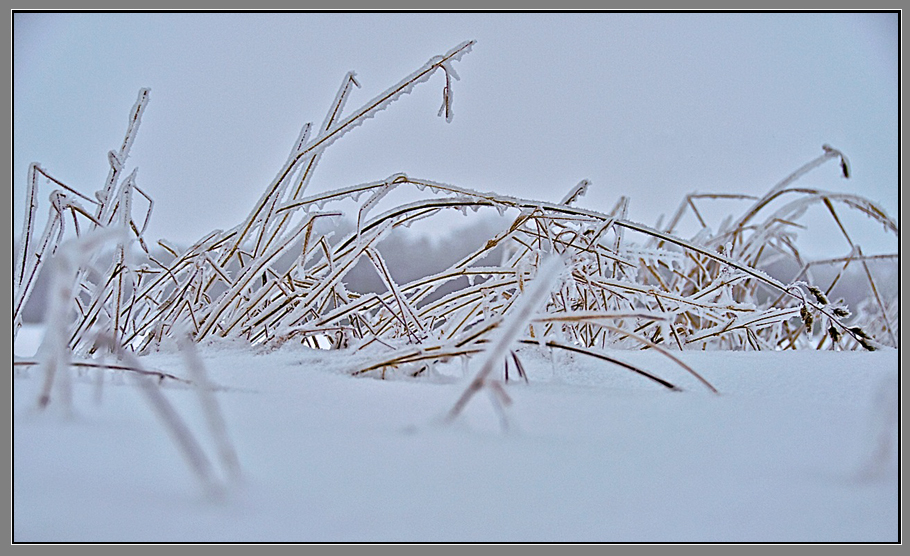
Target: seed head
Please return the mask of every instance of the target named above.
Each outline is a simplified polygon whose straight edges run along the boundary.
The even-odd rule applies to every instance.
[[[818,302],[822,305],[827,305],[829,302],[825,294],[818,288],[814,286],[809,286],[809,290]]]
[[[814,321],[813,317],[807,306],[803,305],[800,310],[800,315],[802,320],[806,326],[806,327],[811,329]]]
[[[850,316],[850,312],[847,308],[843,307],[837,307],[833,309],[833,313],[836,317],[843,318]]]

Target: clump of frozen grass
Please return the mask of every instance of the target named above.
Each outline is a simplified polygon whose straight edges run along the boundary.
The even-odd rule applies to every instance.
[[[99,333],[113,340],[124,352],[145,353],[188,330],[193,342],[231,337],[266,350],[294,342],[321,349],[373,350],[372,363],[352,372],[383,377],[390,371],[422,376],[445,360],[488,353],[502,323],[520,323],[511,342],[571,352],[609,362],[673,389],[680,388],[649,372],[624,363],[609,351],[617,349],[654,349],[675,360],[709,389],[713,387],[671,353],[686,350],[874,349],[899,343],[898,307],[883,296],[869,265],[873,260],[897,260],[897,254],[866,255],[844,226],[843,211],[858,212],[897,236],[897,224],[872,202],[859,196],[796,186],[798,179],[829,161],[838,162],[846,179],[850,167],[843,153],[825,144],[821,155],[793,172],[759,198],[735,194],[689,194],[666,226],[641,224],[626,217],[630,200],[623,196],[608,213],[575,206],[591,184],[582,180],[557,203],[485,192],[400,174],[331,191],[307,194],[308,184],[325,149],[442,69],[446,78],[440,114],[451,120],[453,64],[472,48],[470,41],[432,59],[398,83],[352,111],[345,110],[354,88],[360,86],[353,73],[346,74],[322,125],[305,124],[284,163],[244,220],[229,230],[215,230],[184,250],[159,241],[167,256],[152,255],[144,238],[153,202],[123,169],[150,93],[140,90],[122,147],[109,153],[110,176],[93,200],[58,181],[36,164],[31,165],[22,245],[14,276],[14,324],[17,328],[36,275],[66,235],[83,235],[86,229],[125,228],[135,241],[117,243],[108,266],[79,270],[71,298],[78,314],[64,336],[64,345],[75,357],[92,358]],[[399,284],[377,245],[393,230],[451,211],[491,211],[512,223],[444,271]],[[803,219],[811,206],[822,206],[852,249],[842,257],[818,261],[807,258],[798,249],[799,227],[820,225]],[[565,272],[539,301],[540,311],[528,318],[512,319],[545,260],[555,255],[565,262]],[[868,300],[850,309],[835,299],[840,275],[853,265],[863,268],[868,284]],[[387,288],[385,293],[355,293],[347,287],[346,276],[359,261],[366,259]],[[717,199],[744,201],[749,205],[712,230],[697,206]],[[56,183],[49,223],[39,238],[35,233],[36,190],[41,179]],[[319,223],[345,213],[345,203],[354,204],[355,231],[338,238]],[[770,275],[768,267],[782,260],[794,262],[801,270],[788,280]],[[841,273],[830,283],[815,283],[811,272],[820,266],[837,267]],[[681,220],[695,217],[701,231],[688,239],[676,231]],[[388,205],[392,195],[408,189],[417,200]],[[515,351],[495,350],[497,357],[522,366]]]

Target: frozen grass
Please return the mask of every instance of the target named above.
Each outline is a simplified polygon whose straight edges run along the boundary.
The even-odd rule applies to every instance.
[[[286,161],[243,222],[228,230],[215,230],[184,250],[159,241],[169,256],[153,257],[144,235],[154,204],[125,166],[151,92],[143,88],[129,116],[127,134],[118,150],[109,152],[110,174],[93,199],[56,179],[37,163],[30,166],[25,220],[14,275],[13,329],[19,334],[23,310],[40,272],[48,272],[46,261],[57,261],[47,334],[35,360],[16,360],[16,369],[41,368],[44,378],[38,405],[47,406],[55,390],[64,407],[72,397],[71,370],[132,373],[204,484],[217,484],[205,454],[154,382],[196,385],[225,475],[237,479],[240,467],[206,376],[191,346],[229,340],[266,353],[296,345],[344,353],[359,365],[345,367],[348,374],[382,377],[436,377],[453,364],[469,366],[476,355],[483,364],[448,416],[455,418],[475,391],[487,386],[501,413],[511,400],[497,376],[528,380],[527,359],[543,352],[550,357],[584,357],[671,390],[724,391],[682,355],[692,351],[873,350],[900,346],[898,302],[883,295],[869,262],[898,259],[898,253],[866,255],[843,222],[850,211],[880,223],[885,234],[899,235],[896,222],[870,201],[858,196],[796,185],[801,177],[829,161],[840,165],[844,179],[851,173],[845,154],[830,146],[757,198],[732,193],[687,195],[667,225],[645,225],[625,218],[629,199],[622,196],[610,212],[601,212],[576,206],[590,184],[582,180],[557,203],[485,192],[400,174],[323,193],[308,193],[308,185],[325,148],[438,72],[446,74],[440,115],[451,120],[453,66],[472,46],[469,41],[438,57],[355,110],[345,110],[354,86],[360,86],[352,72],[346,75],[321,126],[304,125]],[[398,284],[378,245],[391,231],[448,211],[491,211],[511,223],[442,272]],[[802,218],[812,206],[821,206],[851,247],[842,257],[814,260],[799,250],[799,230],[819,224]],[[179,343],[186,354],[188,374],[146,370],[138,358]],[[867,277],[867,300],[852,309],[836,298],[840,275],[858,265]],[[345,277],[361,259],[369,262],[385,286],[385,292],[355,293],[346,287]],[[743,209],[711,227],[698,207],[716,200],[742,202]],[[53,182],[49,223],[40,235],[34,226],[39,184]],[[320,221],[347,214],[357,222],[354,232],[338,238]],[[653,352],[678,373],[649,359],[625,358],[620,350]],[[767,269],[784,261],[801,270],[793,277],[773,276]],[[839,269],[828,283],[814,283],[812,271],[822,266]],[[695,219],[701,231],[685,238],[676,230],[685,219]],[[403,191],[411,196],[407,202],[390,201]],[[117,354],[117,363],[105,363],[108,351]]]
[[[197,343],[212,337],[235,337],[269,349],[291,342],[355,349],[385,346],[381,362],[361,371],[379,372],[406,368],[413,373],[446,358],[477,353],[534,276],[541,257],[559,253],[570,269],[541,308],[551,318],[526,328],[523,337],[592,353],[610,347],[668,346],[672,349],[851,349],[898,345],[899,327],[896,303],[882,296],[862,248],[853,241],[841,218],[842,211],[855,211],[882,225],[887,233],[898,234],[897,224],[873,203],[859,196],[796,186],[800,177],[829,161],[840,163],[844,177],[850,177],[846,156],[826,144],[821,155],[790,174],[759,199],[737,194],[688,194],[666,226],[649,226],[624,219],[629,199],[623,197],[610,212],[603,213],[574,206],[590,185],[583,180],[557,204],[484,192],[399,174],[379,181],[306,196],[307,186],[324,149],[441,69],[447,75],[442,112],[451,117],[453,63],[471,48],[469,41],[442,55],[344,117],[344,109],[356,80],[347,74],[321,127],[305,124],[285,163],[245,220],[228,231],[215,230],[185,250],[160,243],[171,255],[167,261],[151,256],[143,232],[151,215],[152,201],[123,169],[151,92],[143,88],[129,117],[127,133],[118,151],[109,152],[110,178],[92,199],[59,182],[37,164],[31,165],[23,239],[15,271],[14,320],[16,331],[36,276],[66,236],[101,228],[126,228],[137,244],[116,243],[108,263],[79,267],[72,296],[78,314],[67,332],[69,347],[78,355],[92,355],[95,336],[102,333],[130,352],[149,353],[178,330],[189,330]],[[443,272],[398,285],[376,245],[391,230],[451,210],[492,210],[511,217],[511,225]],[[797,231],[812,224],[799,221],[811,205],[823,205],[852,248],[844,256],[823,261],[809,259],[800,252]],[[862,267],[868,279],[868,303],[853,311],[832,299],[840,275],[829,283],[808,284],[814,266]],[[361,258],[369,261],[387,287],[387,293],[356,294],[345,288],[345,276]],[[355,200],[356,231],[337,239],[317,221],[343,213],[325,207]],[[738,199],[748,204],[740,214],[732,214],[713,231],[697,207],[713,199]],[[41,178],[56,184],[49,222],[39,238],[32,226]],[[373,214],[391,192],[408,188],[417,198]],[[783,260],[792,261],[801,271],[786,281],[763,270]],[[702,230],[690,239],[674,234],[684,218],[695,217]],[[461,279],[465,286],[440,298],[432,296],[442,285]],[[873,255],[873,259],[897,259],[897,253]]]

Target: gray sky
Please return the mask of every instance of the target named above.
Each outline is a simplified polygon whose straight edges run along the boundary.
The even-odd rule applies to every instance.
[[[347,106],[355,107],[466,39],[478,40],[473,50],[454,66],[462,80],[454,83],[454,122],[436,117],[444,81],[442,72],[328,149],[311,186],[311,193],[383,178],[397,172],[485,191],[557,201],[583,177],[593,183],[581,206],[608,212],[622,194],[631,198],[630,218],[653,225],[660,213],[672,213],[688,191],[760,194],[831,144],[848,155],[855,177],[844,181],[835,162],[807,175],[799,184],[867,196],[898,218],[899,151],[899,22],[897,14],[618,14],[15,14],[14,19],[14,234],[19,235],[28,163],[38,161],[54,176],[88,194],[100,188],[108,172],[107,151],[119,146],[139,87],[151,87],[151,99],[126,169],[138,166],[138,185],[156,200],[149,237],[189,243],[215,228],[231,228],[246,215],[286,157],[303,123],[321,122],[346,71],[355,70],[361,85]],[[858,225],[866,252],[895,251],[896,243],[877,228]],[[44,188],[39,213],[46,214],[48,188]]]

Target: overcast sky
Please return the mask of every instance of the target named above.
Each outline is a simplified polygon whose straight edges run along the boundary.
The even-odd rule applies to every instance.
[[[215,228],[231,228],[246,215],[287,156],[303,122],[321,122],[346,71],[354,70],[361,85],[347,105],[352,109],[464,40],[476,39],[475,48],[454,66],[462,80],[454,83],[454,121],[436,117],[444,82],[442,72],[328,149],[311,186],[313,192],[381,179],[397,172],[486,191],[557,201],[582,178],[593,183],[581,206],[608,212],[622,194],[631,198],[631,218],[653,225],[660,213],[672,213],[688,191],[760,194],[831,144],[849,156],[855,177],[844,181],[835,162],[805,177],[800,184],[868,196],[897,219],[899,172],[899,20],[897,14],[796,13],[774,14],[139,14],[39,14],[14,15],[14,221],[14,234],[19,235],[28,163],[38,162],[56,177],[88,194],[100,188],[108,172],[107,151],[119,146],[139,88],[151,87],[150,99],[127,169],[138,166],[138,185],[156,200],[149,237],[189,243]],[[896,241],[864,247],[866,251],[895,251]],[[861,240],[876,243],[888,237],[872,233]],[[46,214],[48,188],[43,189],[40,212]]]

